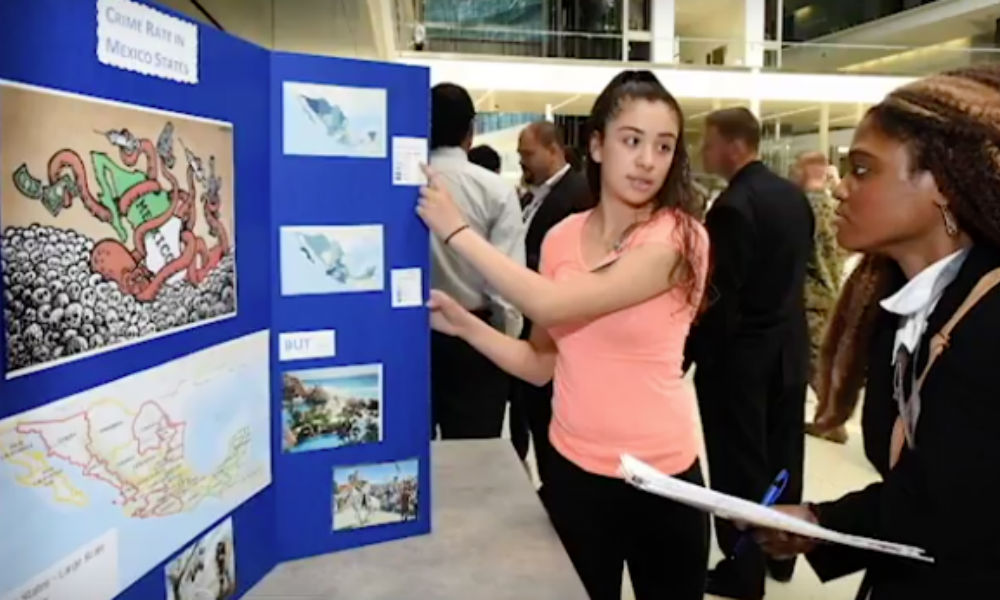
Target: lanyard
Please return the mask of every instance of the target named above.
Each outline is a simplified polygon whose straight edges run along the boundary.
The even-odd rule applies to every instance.
[[[920,387],[917,380],[915,364],[910,365],[913,361],[913,355],[902,343],[897,351],[893,380],[893,394],[903,426],[907,446],[912,450],[915,446],[915,436],[921,408]],[[909,395],[905,385],[907,377],[909,381]]]

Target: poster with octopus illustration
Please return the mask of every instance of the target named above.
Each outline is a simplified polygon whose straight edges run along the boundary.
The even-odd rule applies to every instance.
[[[0,257],[4,281],[3,311],[6,334],[7,379],[86,356],[234,316],[237,309],[234,226],[233,133],[232,124],[0,81]]]

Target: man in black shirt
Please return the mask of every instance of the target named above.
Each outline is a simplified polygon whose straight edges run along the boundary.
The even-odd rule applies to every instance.
[[[721,110],[708,116],[703,151],[704,169],[728,179],[729,185],[705,216],[713,253],[713,273],[707,293],[711,305],[692,331],[686,357],[697,364],[695,381],[706,440],[711,486],[717,490],[759,503],[780,470],[788,469],[789,482],[777,504],[801,502],[804,440],[804,406],[807,377],[808,337],[803,297],[806,268],[813,244],[814,217],[805,195],[795,185],[771,172],[757,157],[760,135],[759,122],[746,108]],[[727,557],[710,573],[707,592],[713,595],[748,600],[764,598],[765,556],[753,542],[737,544],[739,533],[730,522],[715,520],[719,545]],[[772,576],[784,582],[791,578],[794,562],[770,563]]]
[[[491,147],[487,145],[480,145],[471,148],[468,153],[469,162],[480,166],[497,174],[501,174],[501,160],[499,154]]]
[[[587,182],[584,176],[567,162],[559,130],[553,123],[542,121],[530,124],[521,133],[518,147],[524,181],[529,190],[521,197],[522,215],[526,228],[526,265],[533,270],[538,270],[542,242],[550,229],[569,215],[587,208],[591,205]],[[526,458],[530,437],[533,442],[539,478],[544,485],[547,473],[548,453],[552,451],[547,433],[552,416],[552,383],[540,387],[515,379],[511,395],[510,430],[512,442],[521,460]],[[531,322],[525,318],[521,339],[530,338]]]

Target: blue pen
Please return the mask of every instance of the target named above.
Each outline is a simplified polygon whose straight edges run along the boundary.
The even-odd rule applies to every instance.
[[[776,477],[766,492],[761,502],[762,505],[769,507],[775,504],[778,499],[784,491],[787,485],[789,477],[789,472],[784,468]],[[740,537],[734,547],[732,556],[738,555],[746,542],[747,538],[751,536],[745,531]]]

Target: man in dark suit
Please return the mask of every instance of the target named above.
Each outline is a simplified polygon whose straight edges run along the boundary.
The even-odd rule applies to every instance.
[[[542,242],[548,231],[567,216],[590,206],[590,195],[585,177],[568,164],[558,128],[552,123],[543,121],[530,124],[522,132],[519,139],[518,150],[527,191],[521,198],[522,212],[527,230],[525,244],[527,266],[534,271],[538,270]],[[547,471],[547,456],[551,449],[548,436],[548,429],[552,414],[552,384],[540,387],[515,379],[511,396],[510,430],[512,442],[522,461],[526,458],[530,437],[533,441],[539,477],[544,485]],[[521,339],[529,339],[531,322],[525,317]]]
[[[759,121],[746,108],[719,110],[708,117],[702,154],[705,169],[730,181],[728,187],[713,204],[705,219],[713,250],[713,272],[708,294],[711,305],[693,330],[688,343],[687,359],[697,363],[695,381],[704,429],[712,488],[759,503],[780,470],[788,469],[791,478],[778,502],[796,503],[801,499],[804,443],[804,407],[807,379],[808,333],[803,297],[807,261],[812,250],[814,221],[808,199],[794,184],[775,175],[757,157],[760,135]],[[719,545],[726,557],[709,575],[707,593],[726,597],[750,600],[764,598],[765,556],[754,543],[742,543],[736,553],[739,533],[730,522],[715,520]],[[790,580],[795,562],[773,562],[769,565],[776,580]]]

